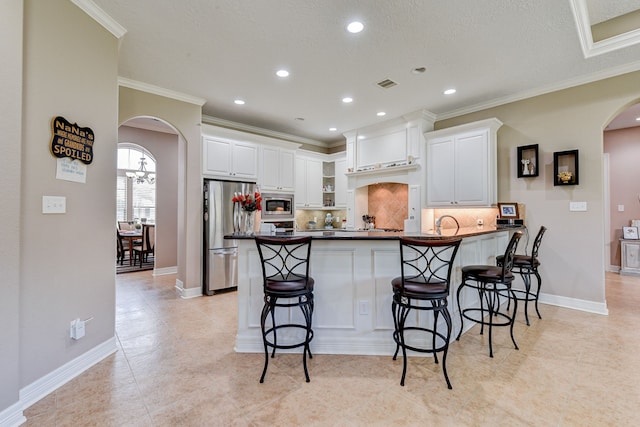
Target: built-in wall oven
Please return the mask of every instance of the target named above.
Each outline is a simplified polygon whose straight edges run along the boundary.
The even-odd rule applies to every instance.
[[[295,216],[294,194],[290,193],[262,193],[262,208],[261,215],[262,221],[272,221],[293,220]]]

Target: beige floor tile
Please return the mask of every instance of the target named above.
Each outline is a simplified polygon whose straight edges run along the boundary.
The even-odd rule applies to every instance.
[[[451,345],[446,363],[454,390],[447,389],[440,364],[431,357],[409,356],[405,387],[399,385],[402,369],[402,356],[393,361],[391,356],[353,356],[317,354],[308,361],[311,383],[305,383],[301,354],[278,354],[270,361],[264,384],[258,382],[264,364],[264,354],[239,354],[234,351],[237,316],[236,292],[186,300],[175,295],[175,275],[154,277],[148,272],[117,275],[116,335],[119,351],[25,410],[28,426],[259,426],[266,425],[361,426],[413,425],[428,426],[532,426],[637,425],[637,404],[640,400],[640,370],[636,368],[640,345],[637,329],[640,325],[640,278],[606,274],[609,317],[541,304],[542,319],[538,319],[532,305],[529,310],[531,326],[526,326],[520,305],[514,331],[520,350],[514,350],[507,327],[494,328],[494,359],[488,356],[488,334],[480,335],[478,324]]]

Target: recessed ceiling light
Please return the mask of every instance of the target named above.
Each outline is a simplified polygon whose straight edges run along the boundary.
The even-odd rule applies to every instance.
[[[344,97],[342,100],[343,103],[349,103],[353,102],[353,98],[349,97]]]
[[[234,100],[234,103],[238,105],[244,105],[245,103],[245,101],[241,99],[238,99]]]
[[[276,72],[276,75],[279,77],[283,77],[281,78],[287,77],[289,76],[289,72],[287,70],[281,69]]]
[[[377,116],[381,117],[386,115],[386,112],[382,111],[381,111],[377,113]]]
[[[357,139],[364,139],[367,138],[363,135],[359,135],[358,134]]]
[[[357,21],[353,21],[347,25],[347,30],[351,33],[358,33],[362,31],[364,27],[364,26],[361,22]]]
[[[448,89],[443,92],[446,95],[450,95],[456,93],[456,89],[450,88],[452,89]]]
[[[639,121],[640,121],[640,117],[638,117],[634,120]]]
[[[328,129],[330,130],[329,131],[333,132],[337,131],[337,128],[336,127],[332,127]]]

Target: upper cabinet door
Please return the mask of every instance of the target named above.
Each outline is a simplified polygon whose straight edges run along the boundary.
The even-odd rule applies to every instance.
[[[429,141],[427,148],[427,206],[448,206],[454,204],[455,199],[454,190],[454,137],[445,137]]]
[[[203,142],[203,174],[220,175],[227,177],[231,176],[232,172],[232,142],[205,138]]]
[[[216,139],[205,137],[203,140],[203,175],[214,176],[226,179],[241,179],[251,181],[257,181],[257,170],[258,150],[255,144],[220,139]]]
[[[295,151],[283,149],[276,147],[272,147],[264,146],[262,152],[262,175],[260,183],[262,190],[286,192],[294,192]]]
[[[258,150],[256,145],[250,143],[236,142],[233,148],[233,174],[235,177],[256,180],[258,173],[258,166],[257,162],[258,156]]]
[[[346,174],[347,170],[347,158],[335,160],[335,208],[345,208],[347,205],[347,178]]]
[[[457,136],[455,143],[455,202],[460,205],[490,205],[488,189],[488,132],[485,131]]]

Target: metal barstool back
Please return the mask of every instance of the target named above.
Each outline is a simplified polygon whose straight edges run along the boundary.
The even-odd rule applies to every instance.
[[[402,348],[403,362],[403,370],[400,384],[404,386],[407,367],[407,349],[434,355],[435,363],[438,363],[437,352],[442,352],[442,364],[443,372],[448,388],[452,388],[446,368],[446,360],[452,328],[452,322],[447,300],[450,290],[450,279],[454,260],[462,239],[447,240],[405,238],[400,239],[401,277],[397,277],[392,280],[393,297],[392,302],[392,310],[394,321],[394,329],[393,338],[396,343],[396,349],[393,357],[394,361]],[[431,334],[430,347],[420,346],[416,339],[409,343],[405,337],[405,331],[421,331]],[[426,316],[416,316],[416,321],[422,318],[421,322],[406,324],[411,310],[433,313],[433,322],[430,327],[425,320]],[[438,318],[441,313],[447,327],[445,332],[438,331]]]
[[[276,349],[288,349],[303,347],[303,364],[306,381],[310,381],[307,366],[307,355],[312,358],[309,344],[313,338],[312,321],[314,302],[313,295],[314,279],[309,276],[309,265],[311,245],[311,237],[282,238],[257,236],[255,239],[261,262],[263,277],[264,305],[261,314],[261,328],[265,354],[265,361],[260,383],[264,381],[267,370],[269,357],[269,348],[273,349],[271,357],[275,356]],[[288,308],[299,307],[304,319],[304,323],[286,323],[276,324],[275,308]],[[285,329],[292,333],[283,334],[282,341],[278,342],[278,331]],[[299,329],[303,330],[302,336],[294,331]],[[268,317],[272,321],[267,324]]]
[[[503,262],[501,266],[481,265],[471,265],[462,267],[462,282],[458,288],[457,295],[461,326],[459,333],[456,339],[459,340],[463,330],[463,323],[465,319],[481,324],[480,334],[483,334],[484,326],[488,324],[489,334],[489,347],[490,357],[493,357],[492,334],[493,326],[509,326],[511,339],[516,350],[518,349],[513,333],[514,322],[517,309],[517,300],[512,290],[511,284],[514,277],[512,271],[517,245],[523,233],[518,230],[512,236],[502,257]],[[462,309],[460,305],[460,295],[464,288],[476,289],[479,296],[480,307],[473,307]],[[500,311],[501,296],[505,296],[509,299],[513,299],[514,303],[513,315],[509,315]],[[498,316],[503,320],[493,319]],[[470,314],[477,313],[477,317]]]

